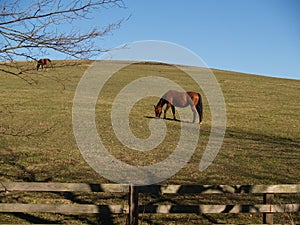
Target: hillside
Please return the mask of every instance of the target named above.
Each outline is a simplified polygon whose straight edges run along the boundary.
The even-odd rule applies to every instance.
[[[147,165],[155,163],[169,155],[178,141],[180,123],[172,120],[166,120],[168,131],[166,138],[161,146],[152,151],[142,152],[135,152],[122,145],[115,136],[110,123],[110,112],[113,100],[117,93],[129,82],[140,77],[158,75],[175,81],[187,89],[202,92],[204,99],[204,122],[201,126],[201,133],[197,148],[190,161],[182,170],[165,182],[177,184],[266,184],[299,183],[300,157],[300,81],[244,74],[228,71],[212,70],[216,77],[222,90],[225,99],[227,115],[227,124],[225,137],[219,153],[213,163],[203,173],[198,170],[199,162],[207,143],[211,124],[211,118],[207,100],[201,89],[191,80],[187,79],[175,67],[158,64],[132,64],[121,71],[108,81],[103,89],[97,102],[96,111],[96,120],[98,132],[104,143],[112,154],[117,158],[125,162],[135,165]],[[37,181],[105,183],[110,182],[93,171],[83,159],[76,144],[72,128],[72,105],[77,84],[91,62],[79,62],[69,67],[66,62],[54,61],[54,67],[46,71],[31,71],[31,77],[38,84],[30,85],[20,78],[0,72],[0,163],[0,181]],[[149,97],[138,102],[131,111],[130,123],[133,134],[146,139],[150,134],[148,128],[149,122],[154,115],[153,106],[159,98]],[[23,64],[30,69],[33,64]],[[167,115],[171,119],[171,109]]]
[[[226,104],[227,116],[227,126],[226,133],[222,148],[216,160],[210,168],[202,174],[196,171],[189,171],[194,179],[186,178],[187,182],[214,183],[299,183],[298,175],[300,154],[299,102],[300,98],[300,81],[274,78],[243,74],[227,71],[213,70],[222,89]],[[74,141],[71,119],[72,102],[77,83],[89,64],[85,62],[74,66],[60,66],[61,62],[55,62],[55,67],[47,72],[43,71],[36,72],[31,76],[38,81],[38,85],[29,85],[19,78],[6,74],[1,74],[1,93],[1,137],[0,141],[1,153],[1,180],[22,180],[41,181],[45,180],[60,181],[92,181],[96,179],[102,182],[102,178],[97,176],[82,159]],[[125,69],[123,75],[134,76],[142,71],[143,75],[152,74],[157,72],[181,82],[180,77],[172,72],[173,68],[160,65],[147,64],[143,65],[138,64]],[[141,126],[146,126],[149,121],[145,116],[155,116],[151,105],[156,104],[157,98],[148,100],[149,108],[144,108],[145,112],[136,112],[142,113]],[[210,128],[209,108],[204,98],[204,113],[206,122],[201,128],[204,143]],[[101,104],[105,107],[112,103],[100,101],[97,105],[97,111],[102,111]],[[190,83],[183,81],[188,88],[192,89],[199,88]],[[197,152],[191,160],[196,164],[199,160]],[[149,136],[147,129],[143,129],[140,135]],[[127,81],[123,80],[118,80],[121,89]],[[108,82],[109,91],[115,91],[120,89],[114,90]],[[173,182],[179,182],[176,174]],[[173,126],[172,121],[166,121]],[[167,116],[171,117],[171,110]],[[223,171],[220,175],[218,171]]]

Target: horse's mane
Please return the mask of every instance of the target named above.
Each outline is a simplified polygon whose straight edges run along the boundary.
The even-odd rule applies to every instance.
[[[161,106],[163,106],[165,104],[166,100],[164,98],[160,98],[159,102],[157,103],[156,107]]]

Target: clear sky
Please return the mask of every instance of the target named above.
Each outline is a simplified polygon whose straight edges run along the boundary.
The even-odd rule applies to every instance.
[[[125,9],[115,7],[108,9],[104,9],[94,15],[94,22],[100,26],[120,19],[130,17],[120,28],[104,38],[99,44],[106,48],[110,48],[131,42],[145,40],[159,40],[173,42],[189,49],[201,57],[208,67],[264,75],[300,79],[300,0],[194,0],[188,1],[166,0],[153,0],[149,1],[143,0],[124,0]]]

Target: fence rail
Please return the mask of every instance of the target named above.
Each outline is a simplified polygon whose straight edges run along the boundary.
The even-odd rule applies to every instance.
[[[187,214],[191,213],[195,214],[226,213],[263,213],[263,223],[273,224],[273,213],[283,213],[300,212],[300,204],[296,203],[290,204],[273,204],[274,194],[293,194],[300,193],[300,184],[264,185],[167,185],[135,186],[116,184],[96,184],[74,183],[48,183],[26,182],[0,182],[0,192],[92,192],[101,192],[128,193],[128,204],[124,205],[102,205],[80,204],[34,204],[12,203],[0,203],[0,212],[18,212],[27,213],[31,212],[48,213],[75,214],[97,214],[101,213],[120,214],[128,214],[127,224],[138,224],[138,213],[145,213],[172,214]],[[263,204],[231,205],[173,205],[169,204],[159,205],[139,205],[139,193],[146,194],[154,194],[158,195],[169,194],[245,194],[263,194]]]

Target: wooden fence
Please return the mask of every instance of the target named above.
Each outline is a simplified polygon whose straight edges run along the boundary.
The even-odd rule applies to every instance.
[[[0,203],[0,212],[17,212],[28,213],[32,212],[45,213],[78,214],[97,214],[105,212],[112,214],[128,214],[127,224],[138,224],[138,213],[178,214],[191,214],[230,213],[263,213],[263,223],[269,224],[273,224],[273,213],[300,213],[300,203],[286,204],[273,204],[274,194],[300,194],[300,184],[272,185],[176,185],[167,185],[135,186],[115,184],[96,184],[74,183],[48,183],[26,182],[0,182],[0,192],[94,192],[99,192],[128,193],[128,204],[124,205],[103,205],[81,204],[32,204],[10,203]],[[157,196],[168,194],[172,195],[175,194],[179,195],[186,194],[196,195],[211,194],[259,194],[263,196],[262,200],[262,204],[232,205],[174,205],[170,204],[158,205],[139,205],[139,193],[146,194],[154,194]]]

